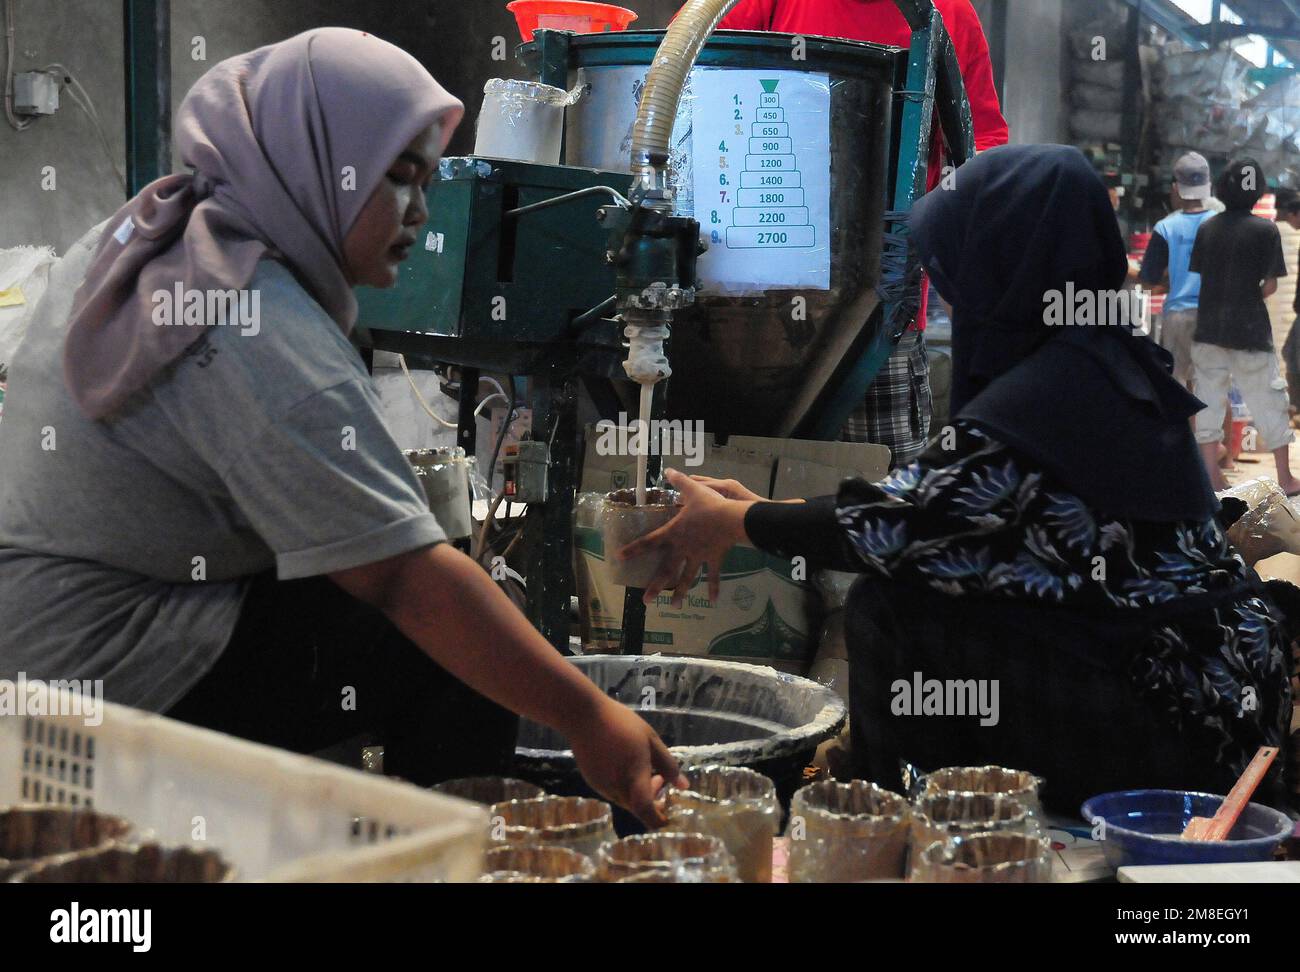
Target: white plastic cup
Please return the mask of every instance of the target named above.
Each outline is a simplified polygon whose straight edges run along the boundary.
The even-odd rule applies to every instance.
[[[617,551],[668,523],[680,510],[677,493],[672,490],[654,488],[647,490],[647,503],[643,506],[637,506],[635,489],[616,490],[606,495],[600,516],[603,544],[613,583],[625,587],[644,588],[654,579],[663,561],[663,555],[659,553],[643,554],[628,560],[614,560]]]

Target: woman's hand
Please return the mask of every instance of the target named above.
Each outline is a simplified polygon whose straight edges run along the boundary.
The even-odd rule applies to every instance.
[[[735,480],[725,480],[699,475],[690,475],[690,480],[706,486],[725,498],[733,500],[750,501],[763,501],[763,498]]]
[[[688,591],[694,586],[702,566],[707,568],[710,600],[716,600],[720,592],[720,571],[723,558],[732,547],[747,540],[744,528],[744,516],[755,500],[726,498],[717,490],[675,470],[666,470],[665,475],[669,482],[680,494],[682,510],[664,526],[629,544],[615,554],[621,559],[647,554],[658,559],[661,565],[653,580],[645,588],[644,601],[650,605],[662,590],[674,590],[673,605],[680,607]]]
[[[579,768],[589,785],[600,795],[635,814],[648,828],[657,829],[668,822],[654,799],[667,782],[682,787],[689,785],[681,773],[677,762],[654,730],[632,710],[606,697],[598,710],[569,732],[568,737]]]

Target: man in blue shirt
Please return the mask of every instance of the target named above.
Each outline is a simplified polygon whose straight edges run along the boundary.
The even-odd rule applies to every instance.
[[[1162,285],[1167,277],[1167,296],[1159,342],[1174,355],[1174,377],[1185,385],[1191,385],[1191,345],[1196,327],[1202,276],[1189,270],[1192,249],[1200,226],[1214,214],[1205,204],[1211,195],[1211,175],[1207,159],[1196,153],[1188,153],[1178,160],[1174,168],[1175,179],[1172,200],[1178,210],[1157,224],[1144,258],[1139,278],[1143,284],[1154,287]]]

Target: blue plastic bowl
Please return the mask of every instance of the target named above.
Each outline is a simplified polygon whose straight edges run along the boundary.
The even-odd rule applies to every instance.
[[[1081,806],[1083,820],[1091,825],[1099,817],[1106,821],[1102,844],[1107,863],[1114,868],[1127,866],[1214,863],[1272,860],[1274,849],[1294,830],[1294,823],[1284,813],[1253,802],[1247,805],[1227,839],[1222,841],[1187,841],[1179,836],[1193,816],[1212,817],[1226,797],[1218,795],[1177,790],[1150,789],[1106,793],[1090,798]]]

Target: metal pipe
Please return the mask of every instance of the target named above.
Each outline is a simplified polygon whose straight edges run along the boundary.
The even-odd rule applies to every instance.
[[[127,196],[133,196],[144,186],[171,171],[171,79],[170,56],[170,0],[123,0],[126,168]]]
[[[561,195],[536,203],[506,211],[503,217],[508,218],[516,217],[559,204],[595,195],[609,195],[621,206],[626,208],[631,206],[631,201],[611,187],[605,186],[593,186],[581,190]]]
[[[615,309],[618,297],[614,295],[589,310],[584,312],[573,320],[573,328],[578,329],[584,328],[589,324],[599,319],[606,313]]]
[[[992,0],[992,22],[989,40],[994,71],[994,83],[1000,102],[1005,105],[1005,84],[1009,21],[1008,12],[1008,0]]]

